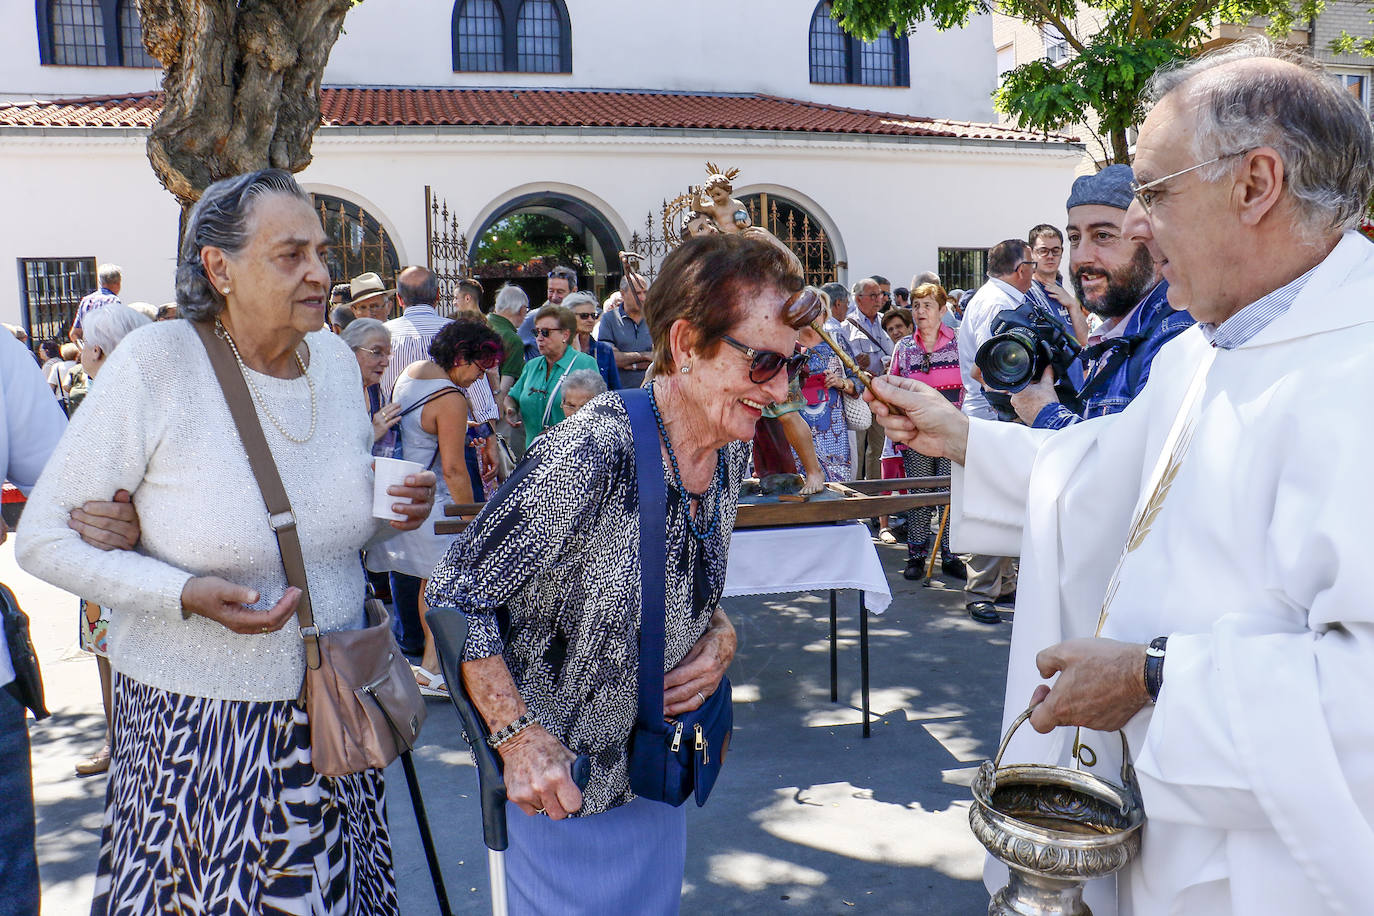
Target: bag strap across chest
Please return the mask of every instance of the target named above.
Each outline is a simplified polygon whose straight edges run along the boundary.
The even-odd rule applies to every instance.
[[[663,686],[666,598],[666,494],[658,428],[646,389],[627,389],[618,392],[626,406],[633,435],[639,511],[639,551],[641,608],[636,721],[639,728],[658,733],[665,732]]]

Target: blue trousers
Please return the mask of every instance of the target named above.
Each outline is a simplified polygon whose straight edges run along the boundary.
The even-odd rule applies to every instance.
[[[35,844],[35,821],[32,788],[29,740],[24,708],[6,688],[0,688],[0,890],[0,916],[31,916],[39,911],[39,884]]]

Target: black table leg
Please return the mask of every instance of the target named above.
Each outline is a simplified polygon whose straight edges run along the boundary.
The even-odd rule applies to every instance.
[[[837,691],[837,590],[831,589],[829,593],[830,623],[830,644],[829,648],[830,656],[830,693],[832,702],[837,702],[838,697]]]
[[[861,686],[863,721],[863,728],[862,735],[866,740],[870,736],[869,660],[868,617],[864,590],[859,590],[858,614],[860,627],[861,657]]]

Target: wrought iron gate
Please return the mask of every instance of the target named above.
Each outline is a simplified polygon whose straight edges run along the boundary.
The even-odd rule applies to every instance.
[[[426,266],[438,277],[439,295],[435,306],[440,315],[451,317],[456,312],[455,299],[458,281],[470,276],[468,241],[459,223],[456,213],[448,211],[446,199],[441,200],[434,195],[430,186],[425,185],[426,241]]]

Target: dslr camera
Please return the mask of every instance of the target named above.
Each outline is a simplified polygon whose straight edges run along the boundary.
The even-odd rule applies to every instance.
[[[1019,391],[1040,379],[1047,367],[1053,370],[1054,388],[1059,401],[1075,413],[1081,412],[1081,404],[1068,371],[1083,349],[1058,315],[1051,314],[1038,303],[1028,302],[1015,309],[1007,309],[998,313],[991,324],[992,336],[979,347],[974,360],[982,374],[985,395],[1002,420],[1016,421],[1017,417],[1010,401],[1009,393]]]

